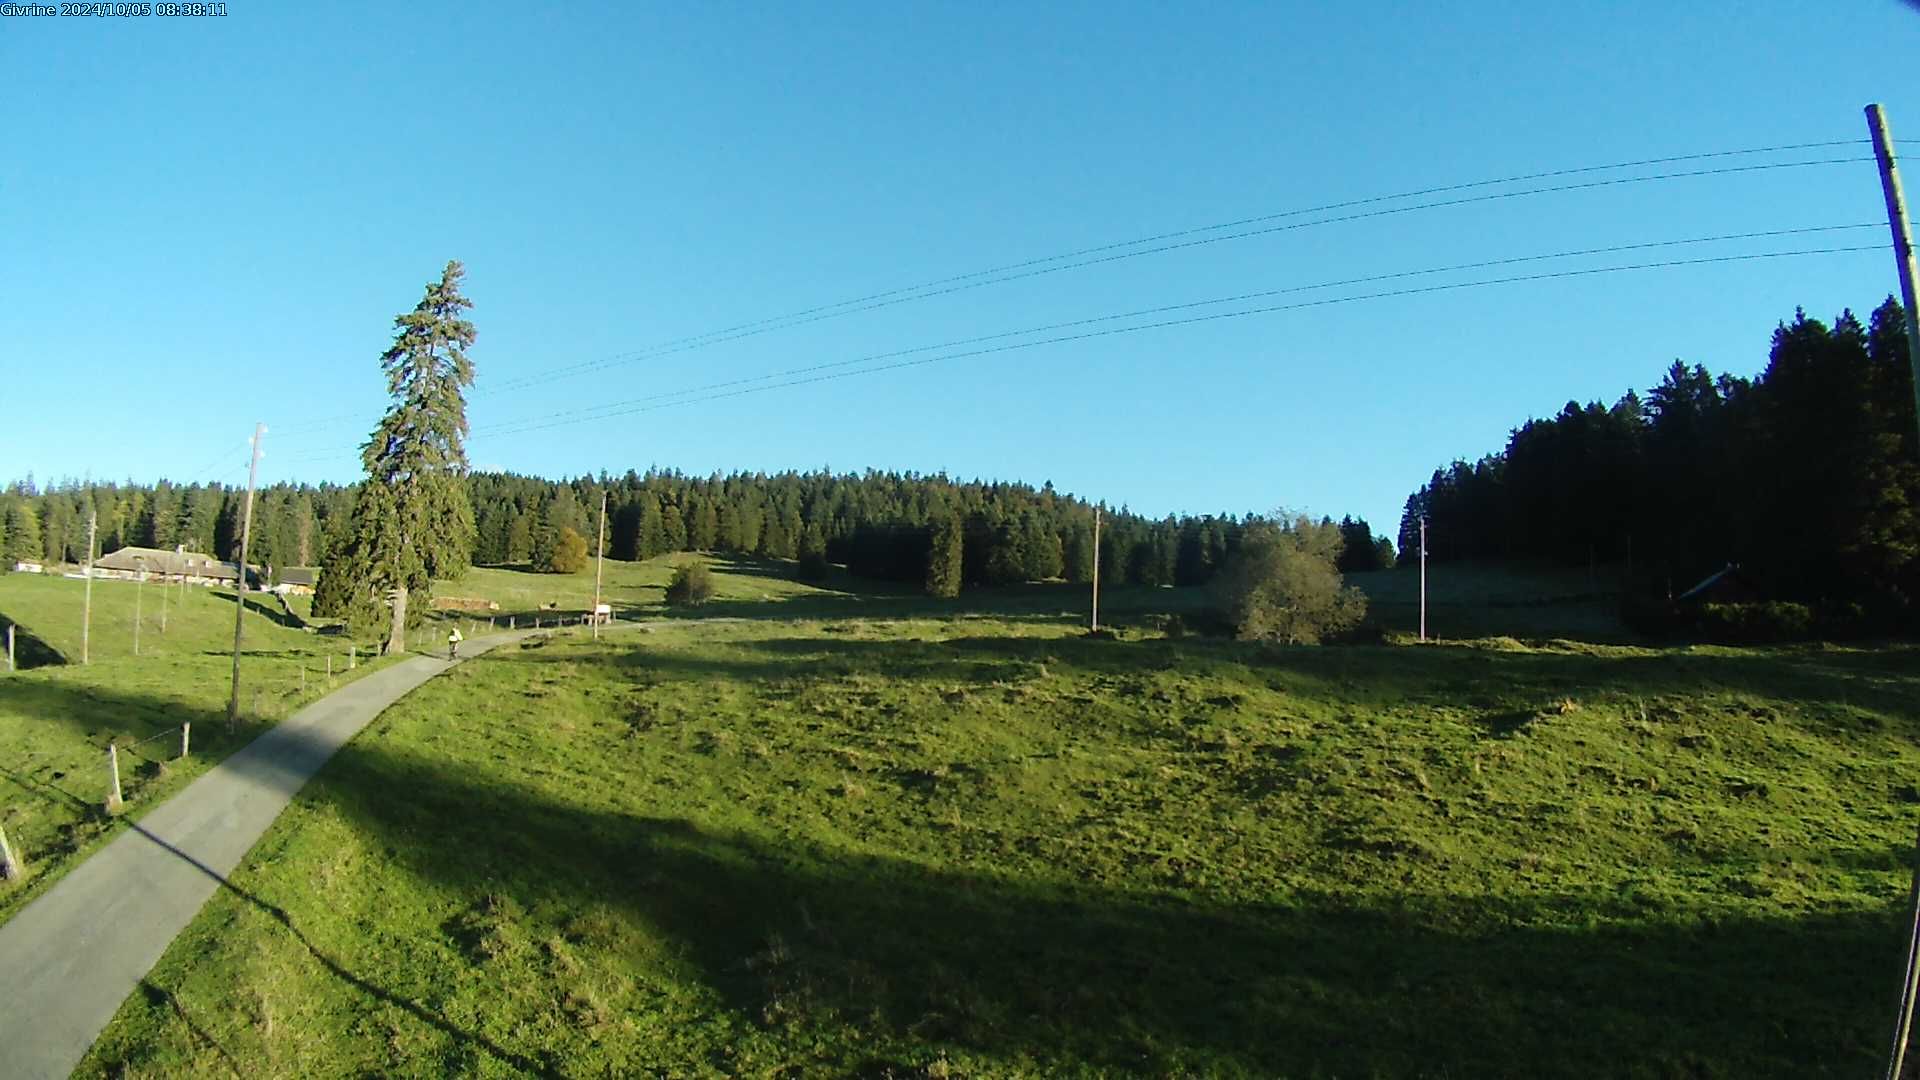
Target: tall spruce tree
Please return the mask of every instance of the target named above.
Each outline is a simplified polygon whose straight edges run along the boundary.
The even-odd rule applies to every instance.
[[[13,498],[6,509],[6,534],[4,557],[9,569],[15,562],[38,562],[43,558],[42,541],[37,514],[33,506],[25,498]]]
[[[711,551],[715,546],[718,536],[718,518],[713,503],[702,498],[692,516],[689,525],[689,541],[692,548],[699,551]]]
[[[925,591],[934,597],[949,598],[957,596],[961,590],[963,574],[963,526],[954,518],[949,516],[942,519],[934,526],[925,581]]]
[[[464,481],[467,465],[463,443],[468,430],[463,391],[473,382],[474,368],[466,353],[476,339],[475,327],[461,313],[473,305],[459,292],[464,270],[459,262],[450,261],[413,311],[396,317],[394,344],[380,357],[392,402],[361,452],[366,472],[343,543],[333,551],[321,578],[341,580],[350,620],[357,614],[363,629],[388,592],[395,596],[386,651],[403,649],[409,596],[427,597],[434,577],[456,577],[466,569],[475,538],[475,524]]]

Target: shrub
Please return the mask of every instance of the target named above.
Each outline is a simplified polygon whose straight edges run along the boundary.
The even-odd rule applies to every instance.
[[[1365,597],[1357,588],[1345,586],[1336,567],[1342,541],[1337,526],[1300,517],[1250,523],[1238,551],[1222,570],[1214,585],[1217,611],[1241,639],[1311,645],[1358,625],[1365,613]]]
[[[1707,604],[1701,608],[1697,617],[1697,625],[1701,635],[1712,640],[1733,643],[1768,643],[1808,639],[1814,632],[1814,615],[1807,605],[1788,602],[1738,604]]]
[[[818,583],[827,580],[831,573],[831,566],[824,552],[810,552],[802,554],[798,561],[797,576],[800,580],[812,583]]]
[[[666,592],[666,599],[669,604],[677,606],[688,606],[701,604],[713,597],[714,589],[711,573],[704,564],[695,563],[677,568]]]
[[[584,569],[587,564],[587,545],[584,537],[569,527],[562,526],[553,534],[553,543],[542,552],[544,558],[538,568],[546,572],[572,574]]]

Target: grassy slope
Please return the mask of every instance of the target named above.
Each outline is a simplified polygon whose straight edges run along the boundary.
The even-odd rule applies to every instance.
[[[1858,1075],[1875,1067],[1900,958],[1898,919],[1915,771],[1915,650],[1529,649],[1505,643],[1257,652],[1220,642],[1089,641],[1046,619],[685,624],[591,644],[566,637],[470,663],[389,711],[310,786],[120,1012],[81,1072],[299,1074],[830,1075],[1234,1074],[1265,1075]]]
[[[504,627],[507,614],[519,617],[556,611],[564,616],[577,616],[591,607],[595,584],[595,568],[591,561],[584,570],[573,574],[539,574],[504,568],[475,568],[457,582],[435,583],[436,597],[463,597],[490,600],[501,606],[497,616]],[[633,563],[606,559],[601,597],[621,614],[657,613],[663,604],[664,592],[677,565],[703,558],[686,554]],[[736,566],[740,572],[717,577],[718,599],[765,602],[807,595],[819,590],[791,580],[785,567],[719,562],[720,567]]]
[[[182,786],[273,722],[325,691],[327,656],[332,653],[337,683],[347,678],[346,645],[280,625],[257,597],[249,600],[242,676],[244,721],[231,736],[225,731],[234,613],[232,593],[193,588],[165,590],[166,630],[161,632],[162,588],[149,585],[137,599],[135,583],[95,581],[88,665],[79,665],[83,582],[40,575],[0,575],[0,623],[18,623],[23,660],[29,651],[47,664],[0,677],[0,822],[30,875],[23,884],[0,889],[0,919],[6,918],[119,828],[101,813],[106,783],[104,748],[110,739],[123,745],[142,742],[121,760],[123,792],[134,817]],[[194,755],[177,762],[177,735],[142,740],[192,721]],[[141,656],[132,654],[132,628],[137,600],[142,614]],[[301,667],[311,672],[302,690]],[[370,669],[362,662],[353,677]]]
[[[1469,563],[1443,563],[1430,567],[1428,585],[1428,631],[1434,637],[1459,638],[1501,635],[1522,638],[1553,637],[1619,643],[1629,643],[1633,637],[1619,621],[1617,593],[1620,567],[1603,567],[1596,571],[1551,567],[1519,568]],[[1368,594],[1369,620],[1391,631],[1412,634],[1419,628],[1419,574],[1416,568],[1351,575],[1348,580]]]

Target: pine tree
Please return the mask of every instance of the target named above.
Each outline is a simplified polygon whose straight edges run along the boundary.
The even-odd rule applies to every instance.
[[[831,566],[828,559],[825,533],[818,522],[809,522],[804,526],[798,547],[798,574],[802,580],[818,582],[826,579],[831,574]]]
[[[1092,531],[1090,523],[1076,521],[1068,527],[1063,546],[1063,571],[1068,581],[1075,583],[1086,583],[1090,581],[1093,563]]]
[[[390,653],[404,649],[405,608],[410,594],[426,599],[434,577],[455,578],[467,567],[474,541],[474,521],[464,482],[466,421],[463,390],[473,382],[473,367],[465,352],[476,340],[474,326],[461,315],[472,304],[458,290],[465,270],[452,260],[413,311],[395,318],[396,340],[380,359],[392,401],[361,453],[367,476],[354,505],[352,526],[321,578],[340,578],[354,597],[348,609],[364,621],[390,589],[397,598],[386,647]]]
[[[192,488],[187,498],[187,510],[178,543],[184,543],[188,550],[211,554],[215,552],[215,533],[224,502],[224,492],[218,487],[210,486]]]
[[[961,523],[952,516],[942,518],[934,527],[924,587],[929,595],[942,598],[956,597],[961,589],[964,563],[963,530]]]
[[[706,552],[714,549],[719,533],[718,517],[713,503],[709,500],[702,499],[692,516],[689,529],[689,540],[691,549]]]
[[[25,498],[13,498],[6,509],[6,532],[4,554],[6,564],[10,569],[15,562],[40,562],[44,555],[38,519],[35,509]]]
[[[179,526],[178,522],[179,506],[178,497],[170,485],[162,481],[155,489],[147,504],[145,517],[139,530],[142,545],[162,549],[171,549],[175,544]]]
[[[666,551],[671,552],[686,550],[688,546],[688,535],[681,512],[676,506],[667,505],[661,515],[663,544]]]
[[[49,563],[67,562],[72,555],[77,562],[77,553],[85,544],[85,523],[76,518],[72,502],[65,495],[56,493],[44,499],[40,533],[42,549],[34,558]]]
[[[535,518],[530,512],[520,511],[514,513],[508,530],[505,560],[512,564],[525,564],[532,560],[535,526]]]
[[[638,541],[638,551],[640,559],[650,559],[667,551],[664,519],[657,500],[653,494],[644,491],[640,496],[640,511]]]

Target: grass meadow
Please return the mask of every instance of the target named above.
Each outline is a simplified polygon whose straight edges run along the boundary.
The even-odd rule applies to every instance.
[[[351,672],[346,642],[294,628],[272,597],[248,596],[244,632],[240,723],[229,733],[226,722],[234,623],[233,591],[95,580],[86,664],[80,664],[84,581],[33,574],[0,575],[0,624],[14,624],[21,671],[8,675],[0,665],[0,824],[27,874],[21,884],[0,888],[0,921],[5,919],[118,829],[306,702],[379,664],[362,654]],[[120,766],[125,812],[120,818],[104,814],[107,779],[105,748],[110,741],[123,747]],[[179,760],[177,727],[192,723],[191,755]],[[136,609],[140,617],[140,653],[135,656],[133,637]]]
[[[1512,634],[1412,645],[1269,649],[1162,634],[1155,610],[1194,602],[1161,590],[1114,597],[1121,640],[1088,639],[1074,621],[1071,590],[1034,587],[942,609],[920,598],[750,580],[722,566],[723,600],[696,614],[617,629],[596,643],[571,630],[487,654],[426,685],[369,726],[299,797],[130,999],[81,1067],[81,1075],[724,1076],[1857,1076],[1880,1067],[1904,949],[1901,923],[1920,773],[1920,653],[1911,647],[1651,648]],[[616,603],[644,616],[665,570],[638,567]],[[1490,606],[1480,624],[1518,628]]]

